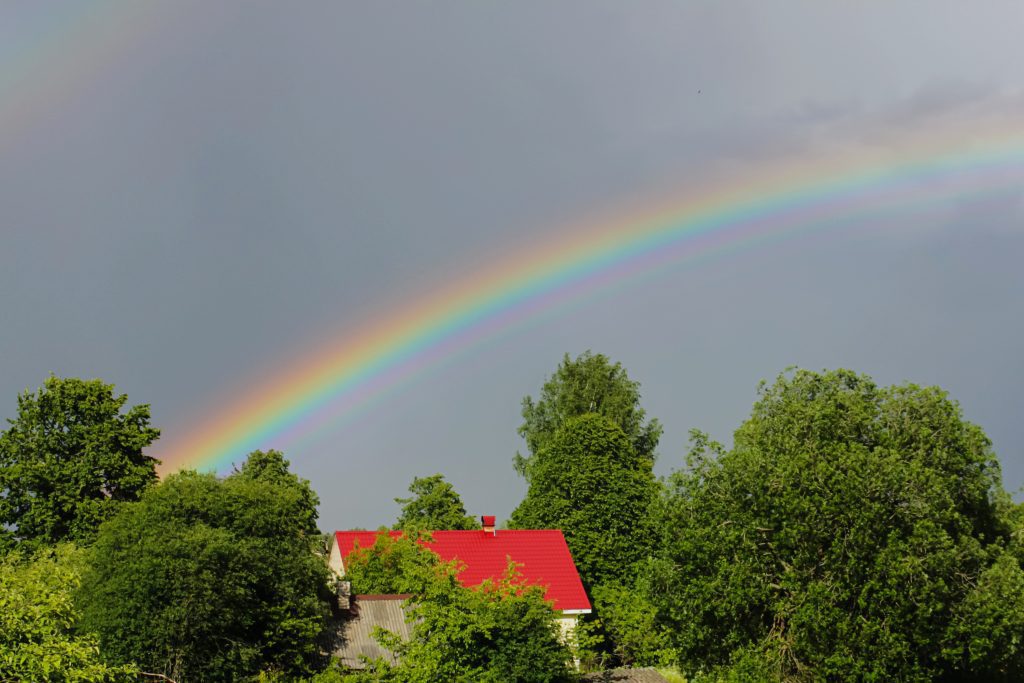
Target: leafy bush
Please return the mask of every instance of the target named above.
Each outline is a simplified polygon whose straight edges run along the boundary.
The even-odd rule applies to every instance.
[[[278,671],[290,677],[312,674],[323,666],[319,642],[328,622],[329,576],[319,536],[314,529],[316,499],[307,484],[287,473],[279,454],[257,454],[255,467],[245,467],[224,479],[188,471],[170,476],[103,526],[89,555],[89,564],[80,593],[84,624],[99,634],[104,652],[117,662],[133,662],[178,681],[233,681],[256,675],[260,671]]]
[[[526,587],[512,564],[501,580],[470,588],[462,587],[456,576],[458,566],[454,563],[441,563],[435,554],[410,537],[393,538],[381,533],[373,547],[351,554],[346,563],[347,576],[358,590],[392,588],[415,593],[409,602],[409,619],[413,623],[410,641],[402,642],[388,632],[379,633],[380,642],[399,656],[399,663],[394,666],[383,660],[371,662],[368,671],[349,674],[345,681],[383,681],[397,683],[426,683],[434,681],[462,681],[477,683],[504,683],[511,680],[526,683],[554,683],[570,679],[569,662],[571,657],[568,647],[560,641],[556,615],[550,604],[544,600],[542,587]]]
[[[704,668],[725,680],[903,680],[1024,678],[1020,648],[1024,580],[1018,559],[1002,549],[1013,544],[1009,509],[990,442],[980,428],[963,420],[960,408],[939,389],[909,385],[881,389],[865,376],[841,370],[821,373],[794,371],[763,387],[751,417],[736,431],[734,448],[727,452],[698,433],[688,470],[672,475],[656,516],[663,552],[645,568],[640,584],[688,671]]]
[[[40,551],[34,558],[27,558],[16,552],[0,559],[0,681],[51,681],[55,683],[100,683],[135,680],[135,666],[110,666],[102,661],[96,638],[76,632],[77,615],[72,605],[72,593],[80,583],[75,549],[64,544],[54,549]]]

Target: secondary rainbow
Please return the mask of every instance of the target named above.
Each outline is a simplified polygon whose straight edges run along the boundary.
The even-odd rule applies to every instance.
[[[177,16],[181,13],[170,4],[159,5],[152,2],[125,3],[114,0],[95,0],[47,12],[45,22],[35,32],[27,25],[23,31],[24,38],[15,41],[0,51],[3,65],[0,69],[0,150],[30,140],[33,126],[51,124],[62,115],[71,117],[78,102],[96,82],[108,78],[117,70],[138,67],[138,57],[131,52],[159,31],[177,30]]]
[[[334,427],[391,388],[404,384],[426,369],[565,300],[583,296],[652,269],[681,265],[711,255],[839,226],[874,212],[926,209],[956,197],[968,198],[995,191],[1019,190],[1024,179],[1024,131],[1010,123],[978,137],[976,127],[966,124],[906,139],[880,159],[843,155],[801,161],[696,188],[673,200],[599,222],[583,221],[579,228],[560,231],[557,238],[492,263],[400,308],[387,311],[353,331],[284,363],[281,370],[240,392],[244,397],[186,430],[168,433],[157,453],[165,472],[180,468],[219,469],[240,460],[252,449],[293,446]]]
[[[890,153],[874,157],[837,153],[717,180],[655,205],[622,212],[616,217],[585,221],[548,242],[513,254],[497,264],[482,264],[479,270],[415,301],[367,321],[356,330],[283,363],[280,370],[236,393],[245,397],[213,412],[196,425],[167,430],[155,453],[164,459],[164,471],[182,467],[221,468],[252,449],[299,444],[335,426],[431,367],[564,301],[589,295],[643,273],[694,262],[713,255],[838,226],[875,211],[924,208],[953,196],[970,196],[1006,188],[1019,190],[1024,168],[1024,139],[1019,117],[1008,116],[1003,122],[974,120],[889,139]],[[25,133],[57,111],[72,116],[77,96],[120,65],[137,63],[124,55],[156,33],[176,30],[177,6],[100,0],[65,11],[48,29],[4,50],[5,66],[0,71],[0,150],[32,138]]]

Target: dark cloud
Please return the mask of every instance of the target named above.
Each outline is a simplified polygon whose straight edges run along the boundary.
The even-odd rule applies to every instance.
[[[799,156],[885,153],[921,130],[1009,130],[1022,111],[1020,3],[856,6],[748,2],[735,5],[665,2],[630,5],[614,2],[480,4],[308,3],[299,8],[264,2],[167,4],[169,20],[12,136],[5,136],[0,165],[2,324],[0,328],[0,414],[13,414],[16,391],[39,385],[48,372],[103,377],[153,407],[156,422],[170,434],[238,397],[250,382],[287,365],[320,341],[357,333],[364,322],[527,244],[540,248],[556,227],[644,197],[668,194],[737,172],[766,171]],[[923,211],[875,215],[833,230],[684,264],[594,294],[505,333],[400,386],[368,409],[288,453],[321,494],[324,527],[388,523],[411,477],[442,470],[464,494],[472,510],[507,514],[522,491],[510,468],[521,396],[536,392],[563,353],[593,348],[621,360],[644,385],[645,405],[667,425],[661,468],[679,465],[689,427],[703,427],[725,441],[749,409],[756,382],[794,363],[813,368],[843,365],[875,374],[880,382],[916,381],[944,385],[995,439],[1010,487],[1024,483],[1024,433],[1011,400],[1024,376],[1019,358],[1022,232],[1021,198],[1008,181],[1002,192],[969,200],[936,198]],[[0,8],[0,46],[46,44],[73,6],[24,2]],[[26,78],[49,79],[91,36],[87,32],[23,66]]]

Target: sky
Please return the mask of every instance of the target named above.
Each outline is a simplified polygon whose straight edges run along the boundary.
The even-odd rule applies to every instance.
[[[1024,133],[1024,5],[1018,2],[708,3],[594,1],[490,3],[222,2],[11,1],[0,4],[0,414],[14,418],[18,393],[39,387],[49,374],[104,379],[150,410],[164,437],[150,449],[156,456],[318,349],[343,346],[367,326],[520,252],[542,254],[569,229],[701,186],[751,174],[767,177],[797,160],[867,154],[897,160],[905,140],[932,130],[953,148],[993,129]],[[1024,486],[1024,421],[1020,420],[1024,279],[1024,175],[1009,169],[996,191],[954,195],[937,182],[923,208],[871,207],[837,226],[675,263],[574,293],[435,362],[301,439],[270,435],[263,448],[280,448],[319,494],[322,530],[391,524],[412,477],[441,472],[456,486],[471,513],[507,517],[526,489],[512,469],[522,397],[536,394],[566,353],[604,352],[641,384],[643,407],[665,425],[656,471],[663,475],[682,465],[689,429],[700,428],[727,445],[756,398],[756,386],[790,366],[855,369],[884,385],[906,382],[943,387],[993,440],[1009,491]]]

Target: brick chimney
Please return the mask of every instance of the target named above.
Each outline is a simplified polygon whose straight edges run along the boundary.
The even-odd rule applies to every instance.
[[[481,516],[482,530],[486,534],[496,535],[496,527],[495,523],[496,517],[494,516],[485,515]]]

